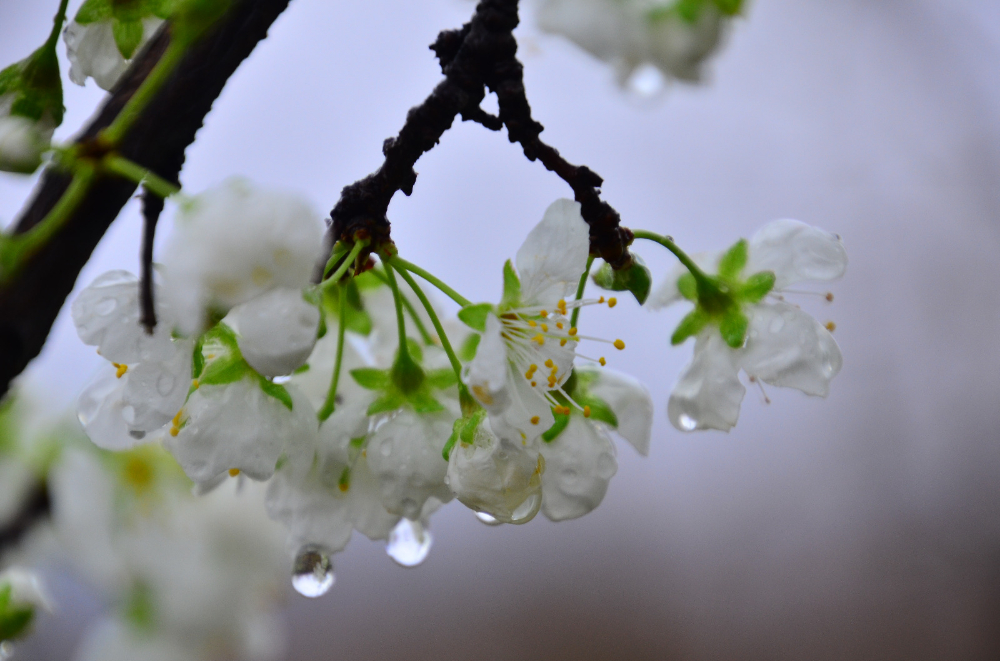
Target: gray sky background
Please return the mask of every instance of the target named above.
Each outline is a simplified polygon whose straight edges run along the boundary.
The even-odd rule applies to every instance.
[[[625,301],[612,312],[584,311],[590,334],[625,339],[629,347],[611,363],[647,383],[658,409],[649,459],[620,445],[619,470],[600,509],[578,521],[486,528],[457,503],[434,516],[435,548],[422,568],[403,571],[360,535],[336,561],[338,583],[317,603],[290,596],[290,659],[358,658],[461,659],[994,659],[1000,657],[1000,434],[1000,279],[996,267],[1000,244],[1000,4],[986,0],[756,0],[712,68],[710,85],[674,88],[661,100],[640,102],[618,92],[609,69],[560,39],[536,33],[528,10],[519,35],[529,98],[549,144],[605,177],[604,195],[630,226],[670,233],[689,251],[723,248],[775,217],[794,217],[843,235],[852,262],[831,306],[801,299],[821,321],[834,320],[846,363],[826,401],[771,388],[769,407],[749,390],[735,431],[686,436],[669,427],[664,402],[692,347],[669,348],[668,338],[683,310],[651,313]],[[303,191],[321,212],[333,206],[341,187],[371,172],[381,161],[380,146],[441,77],[428,46],[440,29],[458,27],[473,11],[465,0],[335,2],[296,0],[226,89],[190,152],[181,181],[193,193],[234,174]],[[426,267],[476,301],[499,296],[500,270],[551,201],[571,191],[499,134],[458,123],[416,167],[420,175],[412,197],[397,196],[389,209],[401,255]],[[30,377],[51,388],[54,413],[67,406],[100,360],[79,343],[65,314]],[[21,58],[43,40],[55,2],[1,0],[0,63]],[[82,287],[108,268],[137,269],[139,215],[133,203],[116,222],[77,284]],[[96,603],[69,590],[76,617],[23,650],[22,659],[62,658]],[[103,96],[91,83],[85,90],[68,84],[65,138],[80,126]],[[30,191],[31,182],[0,176],[0,223],[8,223]],[[671,263],[663,250],[639,245],[640,253],[660,275]]]

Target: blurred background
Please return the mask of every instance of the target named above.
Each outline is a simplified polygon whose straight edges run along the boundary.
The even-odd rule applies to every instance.
[[[656,98],[636,98],[615,86],[611,69],[560,38],[537,33],[529,3],[518,32],[529,100],[550,144],[604,176],[604,194],[629,226],[669,233],[688,251],[724,248],[772,218],[794,217],[842,235],[852,262],[844,281],[834,284],[835,303],[798,300],[822,322],[832,319],[846,362],[826,401],[770,387],[771,405],[750,389],[733,432],[682,435],[665,419],[666,398],[692,347],[670,348],[668,338],[683,310],[652,313],[626,301],[612,312],[584,311],[592,335],[623,338],[629,345],[611,364],[647,383],[658,410],[648,459],[620,444],[618,472],[601,507],[578,521],[489,528],[455,502],[431,521],[436,546],[423,566],[405,571],[359,534],[335,560],[338,582],[327,596],[311,602],[288,590],[289,660],[332,659],[984,659],[1000,658],[1000,143],[1000,3],[977,0],[756,0],[738,22],[703,87],[674,86]],[[296,0],[216,103],[181,175],[185,189],[195,193],[233,174],[304,192],[321,212],[333,206],[341,188],[378,167],[382,141],[397,132],[409,107],[422,100],[441,76],[428,46],[441,29],[461,26],[474,7],[464,0],[371,0],[361,3]],[[390,209],[394,238],[403,255],[431,270],[475,301],[495,299],[501,289],[500,268],[553,199],[570,195],[568,188],[499,134],[459,122],[417,166],[420,175],[412,197],[396,196]],[[66,659],[104,605],[82,584],[57,570],[54,590],[60,607],[16,653],[22,660]],[[101,359],[80,343],[66,313],[25,379],[45,386],[54,417],[66,410]],[[22,58],[45,38],[56,2],[2,0],[0,64]],[[113,226],[78,282],[78,289],[109,268],[138,269],[139,205],[132,203]],[[91,82],[82,89],[66,82],[67,119],[57,136],[72,136],[104,96]],[[33,186],[33,180],[0,176],[0,224],[12,220]],[[663,250],[641,245],[637,249],[659,276],[672,264]]]

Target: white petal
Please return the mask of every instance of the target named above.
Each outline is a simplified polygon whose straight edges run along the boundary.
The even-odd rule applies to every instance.
[[[738,377],[740,352],[729,347],[722,338],[716,327],[709,327],[698,336],[692,361],[685,369],[671,394],[668,404],[668,415],[673,425],[681,431],[692,431],[698,429],[716,429],[727,431],[736,424],[745,389]]]
[[[77,405],[79,419],[87,435],[96,446],[109,450],[125,450],[142,443],[147,443],[155,439],[139,430],[131,434],[123,414],[126,404],[124,400],[128,376],[117,378],[115,370],[110,368],[101,372],[80,394]]]
[[[45,588],[39,576],[34,572],[20,566],[11,566],[0,573],[0,590],[8,585],[11,589],[10,603],[14,605],[26,605],[52,611],[52,600]]]
[[[384,508],[394,514],[417,520],[427,499],[432,496],[442,501],[450,500],[452,493],[444,481],[448,465],[442,456],[442,450],[452,431],[454,416],[445,412],[433,414],[418,414],[408,409],[404,409],[374,432],[367,445],[366,454],[368,466],[378,482]]]
[[[603,429],[578,415],[572,415],[567,427],[552,443],[543,443],[541,451],[545,459],[545,472],[542,479],[542,510],[550,520],[558,521],[580,517],[596,508],[602,501],[611,478],[618,471],[614,445]]]
[[[298,480],[284,468],[277,472],[269,484],[266,504],[268,515],[283,524],[287,528],[289,548],[293,553],[303,546],[309,544],[318,544],[331,553],[339,552],[347,545],[353,530],[350,510],[346,496],[338,491],[337,480],[339,474],[331,480],[322,480],[315,471],[308,479]]]
[[[648,60],[655,64],[662,72],[681,80],[698,81],[702,78],[701,68],[705,59],[715,51],[723,34],[723,16],[711,3],[704,3],[696,21],[692,24],[676,15],[653,22],[645,21],[648,27]]]
[[[511,437],[529,442],[534,441],[555,422],[551,409],[551,404],[541,396],[541,389],[532,387],[522,374],[515,374],[511,367],[508,378],[511,385],[508,391],[511,403],[506,409],[499,413],[489,413],[495,424],[500,424],[511,430]]]
[[[338,329],[333,319],[328,319],[327,333],[317,341],[314,349],[307,361],[310,369],[292,376],[291,381],[306,394],[315,409],[320,409],[324,403],[329,390],[336,359]],[[350,340],[350,337],[345,337],[342,359],[341,372],[337,392],[337,406],[354,399],[365,398],[365,407],[371,400],[367,391],[361,388],[350,375],[350,371],[367,365]]]
[[[130,367],[122,378],[126,380],[123,395],[123,409],[122,414],[129,429],[134,431],[151,432],[163,426],[172,419],[184,404],[191,384],[192,343],[188,341],[174,341],[174,356],[168,360],[143,362]]]
[[[796,220],[784,219],[770,222],[758,231],[748,243],[748,262],[744,270],[744,276],[767,270],[774,272],[776,277],[775,288],[780,289],[802,281],[829,281],[842,276],[846,269],[848,258],[841,239],[835,235]]]
[[[52,130],[42,122],[37,122],[21,116],[9,116],[4,108],[3,96],[0,98],[0,171],[31,173],[40,165],[43,151],[48,148],[52,135]],[[13,98],[13,94],[4,95],[4,97]]]
[[[511,438],[511,431],[503,428],[498,421],[485,420],[477,430],[474,443],[468,445],[457,443],[451,453],[447,474],[448,484],[459,500],[471,509],[490,514],[499,521],[507,523],[526,523],[536,515],[541,505],[541,475],[544,470],[544,461],[534,445],[527,446]],[[495,435],[491,424],[501,431],[502,436]]]
[[[304,363],[315,346],[320,313],[317,307],[305,301],[300,289],[276,288],[234,308],[231,315],[238,332],[238,345],[246,361],[259,373],[271,377],[289,374]]]
[[[810,395],[824,396],[828,394],[830,381],[840,371],[842,364],[841,352],[831,334],[811,316],[800,309],[787,303],[780,303],[753,306],[747,344],[740,364],[746,372],[772,385],[794,388]]]
[[[67,55],[71,65],[69,74],[71,81],[79,85],[84,85],[87,77],[93,77],[98,86],[107,91],[111,90],[128,67],[128,63],[122,55],[114,39],[111,19],[82,25],[72,21],[63,32],[67,48]],[[136,52],[137,54],[149,40],[164,21],[160,18],[151,16],[143,19],[143,35]]]
[[[388,512],[383,505],[378,482],[370,470],[366,459],[362,456],[352,468],[348,493],[351,511],[351,516],[354,528],[372,540],[386,540],[401,516]]]
[[[580,214],[580,203],[561,198],[549,206],[541,222],[533,228],[518,251],[516,258],[517,269],[521,280],[523,302],[527,305],[554,305],[577,287],[589,256],[589,227]]]
[[[506,346],[501,335],[502,329],[501,323],[495,315],[489,314],[486,320],[486,325],[474,359],[464,371],[463,380],[477,400],[489,411],[499,413],[505,410],[510,404],[510,396],[508,382],[508,362]]]
[[[608,404],[617,417],[618,425],[615,431],[635,448],[641,455],[646,456],[649,450],[653,413],[653,404],[649,392],[639,381],[628,375],[610,369],[587,365],[575,368],[580,372],[595,376],[589,387],[590,393]]]

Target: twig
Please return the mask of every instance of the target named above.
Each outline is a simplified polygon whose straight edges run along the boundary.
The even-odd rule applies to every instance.
[[[144,222],[142,239],[140,292],[141,312],[140,321],[149,336],[153,334],[157,321],[156,317],[153,284],[153,271],[152,267],[155,232],[158,219],[163,210],[165,202],[163,198],[144,187],[142,201],[142,211]]]

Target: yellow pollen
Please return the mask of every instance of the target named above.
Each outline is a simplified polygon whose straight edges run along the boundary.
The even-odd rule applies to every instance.
[[[236,477],[241,473],[240,469],[236,468],[232,468],[228,470],[228,472],[231,477]]]
[[[169,432],[171,436],[176,437],[179,433],[180,429],[176,426],[172,426]]]
[[[548,325],[544,323],[540,325],[543,332],[548,332]]]
[[[531,364],[529,367],[529,369],[533,372],[537,370],[538,368],[539,367],[535,364]]]
[[[128,370],[128,366],[124,364],[112,363],[112,364],[116,369],[116,377],[120,379]]]
[[[605,298],[602,296],[601,296],[598,301],[599,304],[601,304],[605,303]]]
[[[531,381],[531,386],[533,387],[537,386],[537,382],[535,381]]]
[[[207,354],[205,357],[210,360],[215,358],[217,356],[214,354]]]
[[[599,362],[601,366],[605,366],[606,364],[606,360],[604,357],[600,357]]]
[[[615,307],[617,303],[617,299],[614,297],[610,297],[607,302],[609,308],[613,308]]]
[[[540,416],[534,416],[530,419],[531,423],[531,424],[535,425],[539,424],[540,420]]]
[[[347,492],[349,488],[349,484],[347,483],[340,483],[338,486],[340,491],[345,493]]]
[[[520,434],[522,438],[522,441],[526,441],[526,436],[522,431]]]
[[[555,365],[551,358],[547,359],[545,363],[544,363],[547,368],[551,368]]]
[[[548,311],[546,310],[541,310],[540,312],[540,316],[543,318],[547,318],[548,315]]]
[[[553,366],[551,370],[551,375],[554,376],[558,373],[558,366]]]
[[[827,332],[833,333],[836,329],[836,325],[833,321],[829,321],[825,324],[825,328],[829,331]]]
[[[565,338],[564,338],[560,340],[560,347],[565,346],[568,340]]]
[[[588,406],[584,406],[583,411],[584,416],[587,418],[591,417],[591,409],[589,405]]]
[[[540,334],[539,334],[534,337],[531,341],[538,342],[539,346],[544,345],[544,341],[545,341],[544,337]]]
[[[625,343],[620,339],[615,339],[614,344],[615,348],[619,350],[623,350],[625,347]]]
[[[524,375],[527,380],[531,380],[533,373],[531,370],[528,370]]]
[[[831,292],[827,292],[825,295],[825,299],[829,302],[833,302],[834,298],[834,294]]]
[[[569,336],[574,336],[576,335],[578,331],[576,327],[571,327],[568,331]]]
[[[527,322],[530,327],[536,327],[537,325],[537,323],[533,320],[528,320],[528,322]]]
[[[194,389],[198,389],[200,387],[200,383],[199,380],[196,379],[192,381],[192,386]]]
[[[561,330],[564,326],[562,322],[557,322],[556,325],[557,328]]]

